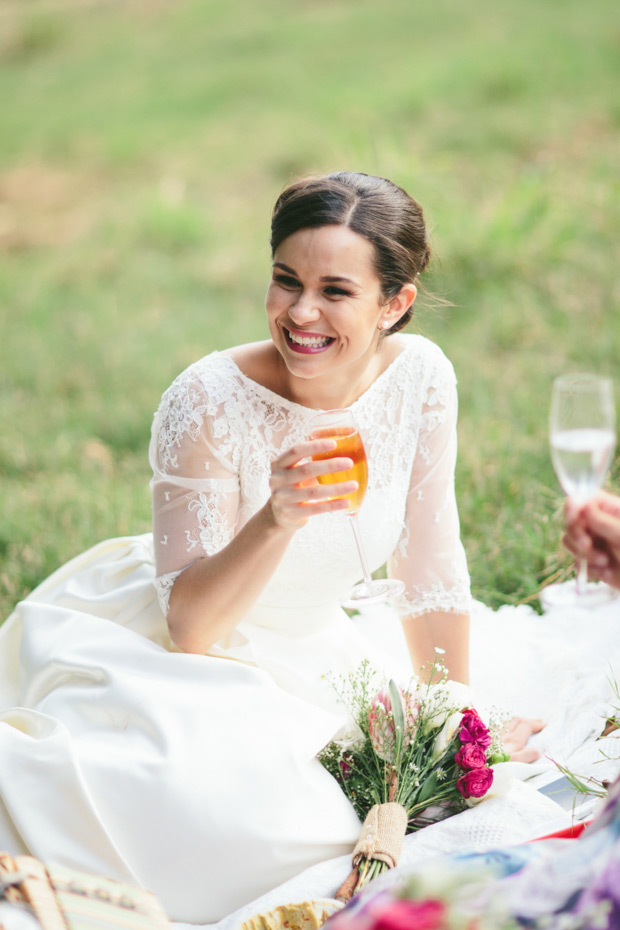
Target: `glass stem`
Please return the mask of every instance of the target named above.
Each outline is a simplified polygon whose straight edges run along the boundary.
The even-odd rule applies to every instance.
[[[349,514],[349,517],[353,531],[362,567],[364,582],[369,585],[372,581],[372,577],[369,570],[364,550],[362,543],[360,529],[357,514]]]
[[[588,583],[588,578],[587,559],[579,559],[577,563],[576,586],[577,594],[582,596],[586,591]]]

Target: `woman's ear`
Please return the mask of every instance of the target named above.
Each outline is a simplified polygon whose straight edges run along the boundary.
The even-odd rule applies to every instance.
[[[387,329],[396,324],[411,306],[415,301],[417,294],[417,288],[413,282],[409,282],[403,286],[397,294],[386,302],[381,317],[381,327]]]

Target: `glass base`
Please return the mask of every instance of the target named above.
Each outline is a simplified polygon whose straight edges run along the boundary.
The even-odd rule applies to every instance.
[[[369,582],[363,582],[355,586],[350,592],[348,596],[342,603],[344,607],[354,608],[362,606],[365,604],[378,603],[393,599],[404,592],[405,586],[403,582],[393,579],[376,579]]]
[[[541,605],[545,611],[560,607],[578,607],[587,609],[601,606],[614,600],[620,596],[620,592],[602,582],[588,582],[583,591],[578,591],[576,580],[572,579],[562,583],[549,585],[541,591],[539,598]]]

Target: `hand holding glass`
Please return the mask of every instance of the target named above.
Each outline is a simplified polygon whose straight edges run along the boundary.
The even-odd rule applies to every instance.
[[[556,379],[553,384],[550,418],[550,445],[553,467],[564,492],[579,504],[584,503],[602,486],[610,464],[616,440],[613,385],[610,379],[592,375],[567,375]],[[587,564],[585,560],[579,560],[575,590],[580,602],[584,602],[590,587],[587,582]]]
[[[362,567],[364,581],[354,587],[349,596],[346,606],[354,606],[358,603],[380,602],[394,597],[404,591],[404,583],[394,579],[373,579],[369,570],[361,537],[357,514],[365,495],[368,481],[368,468],[365,450],[356,422],[350,410],[333,410],[319,413],[310,420],[310,439],[333,439],[337,444],[335,449],[313,456],[314,462],[337,457],[347,457],[353,461],[353,467],[349,471],[322,474],[316,478],[320,484],[330,484],[352,480],[358,481],[358,490],[345,496],[351,504],[345,512],[350,520]]]

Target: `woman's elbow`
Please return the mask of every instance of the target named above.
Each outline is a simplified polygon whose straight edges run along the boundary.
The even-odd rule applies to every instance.
[[[169,635],[175,647],[185,653],[198,654],[205,654],[216,641],[217,637],[209,634],[209,630],[188,604],[184,602],[184,598],[176,596],[173,588],[167,618],[167,623]]]

